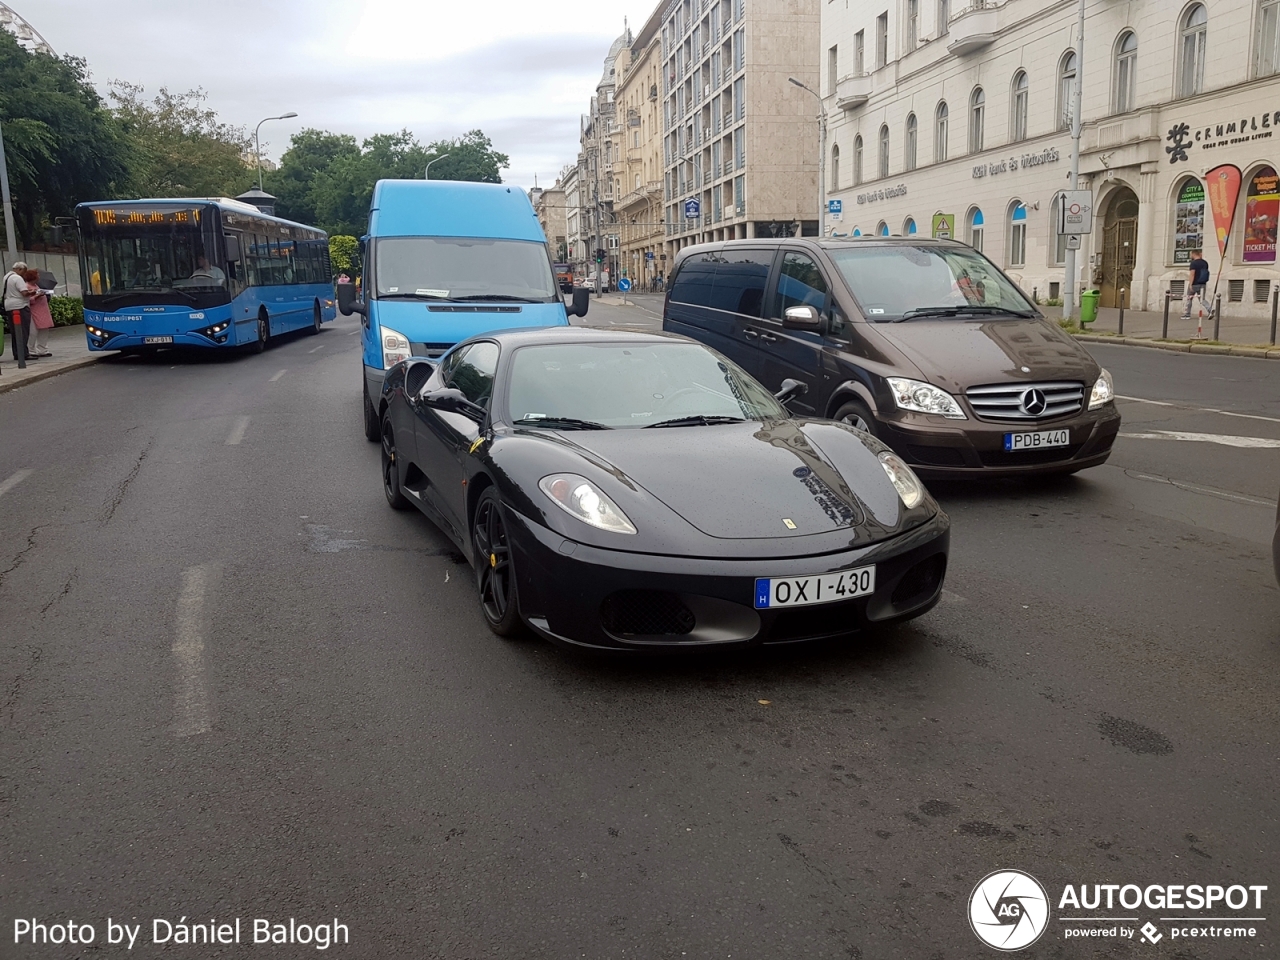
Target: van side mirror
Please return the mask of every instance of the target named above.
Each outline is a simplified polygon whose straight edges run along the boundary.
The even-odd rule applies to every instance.
[[[336,288],[338,310],[345,316],[349,316],[355,313],[365,314],[367,310],[365,303],[358,297],[354,283],[337,283]]]
[[[789,307],[784,311],[783,328],[787,329],[811,331],[820,331],[822,322],[820,314],[813,306],[805,304]]]
[[[567,310],[567,315],[572,316],[584,317],[587,315],[590,301],[590,289],[583,287],[574,287],[572,295],[572,301],[571,306]]]
[[[775,399],[785,405],[791,400],[804,395],[808,392],[808,388],[806,384],[798,380],[789,378],[783,380],[780,390],[774,394]]]

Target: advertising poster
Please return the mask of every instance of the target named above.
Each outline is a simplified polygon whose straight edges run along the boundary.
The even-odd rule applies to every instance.
[[[1220,256],[1225,256],[1226,243],[1230,232],[1241,185],[1242,175],[1239,168],[1230,164],[1224,164],[1209,171],[1205,176],[1207,194],[1214,221]]]
[[[1243,260],[1247,262],[1274,263],[1276,259],[1277,225],[1280,214],[1280,186],[1275,168],[1267,166],[1261,168],[1250,178],[1246,199],[1243,247]]]
[[[932,234],[933,238],[952,239],[955,235],[955,214],[949,214],[935,213],[932,219]]]
[[[1175,206],[1174,239],[1174,262],[1180,264],[1189,263],[1191,250],[1203,248],[1203,237],[1205,195],[1203,186],[1199,180],[1188,179],[1180,189]]]

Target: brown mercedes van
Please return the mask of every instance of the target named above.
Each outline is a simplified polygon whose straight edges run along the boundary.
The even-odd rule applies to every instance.
[[[808,390],[788,403],[796,412],[839,419],[880,438],[921,473],[931,475],[1068,473],[1104,463],[1120,426],[1111,379],[1080,344],[1043,316],[1018,287],[981,253],[959,242],[911,237],[870,237],[842,239],[741,240],[687,247],[675,259],[664,307],[663,329],[705,342],[740,365],[773,391],[786,379],[800,380]]]

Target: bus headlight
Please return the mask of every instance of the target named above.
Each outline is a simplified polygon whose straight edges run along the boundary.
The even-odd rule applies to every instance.
[[[383,369],[389,369],[398,362],[408,359],[411,355],[411,347],[407,338],[398,332],[386,326],[381,326],[381,338],[383,358]]]

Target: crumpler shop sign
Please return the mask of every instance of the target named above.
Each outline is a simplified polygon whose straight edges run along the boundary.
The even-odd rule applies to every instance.
[[[1280,110],[1193,128],[1185,122],[1176,124],[1167,132],[1165,150],[1171,164],[1189,160],[1189,152],[1197,147],[1208,150],[1272,137],[1273,130],[1280,127]]]

